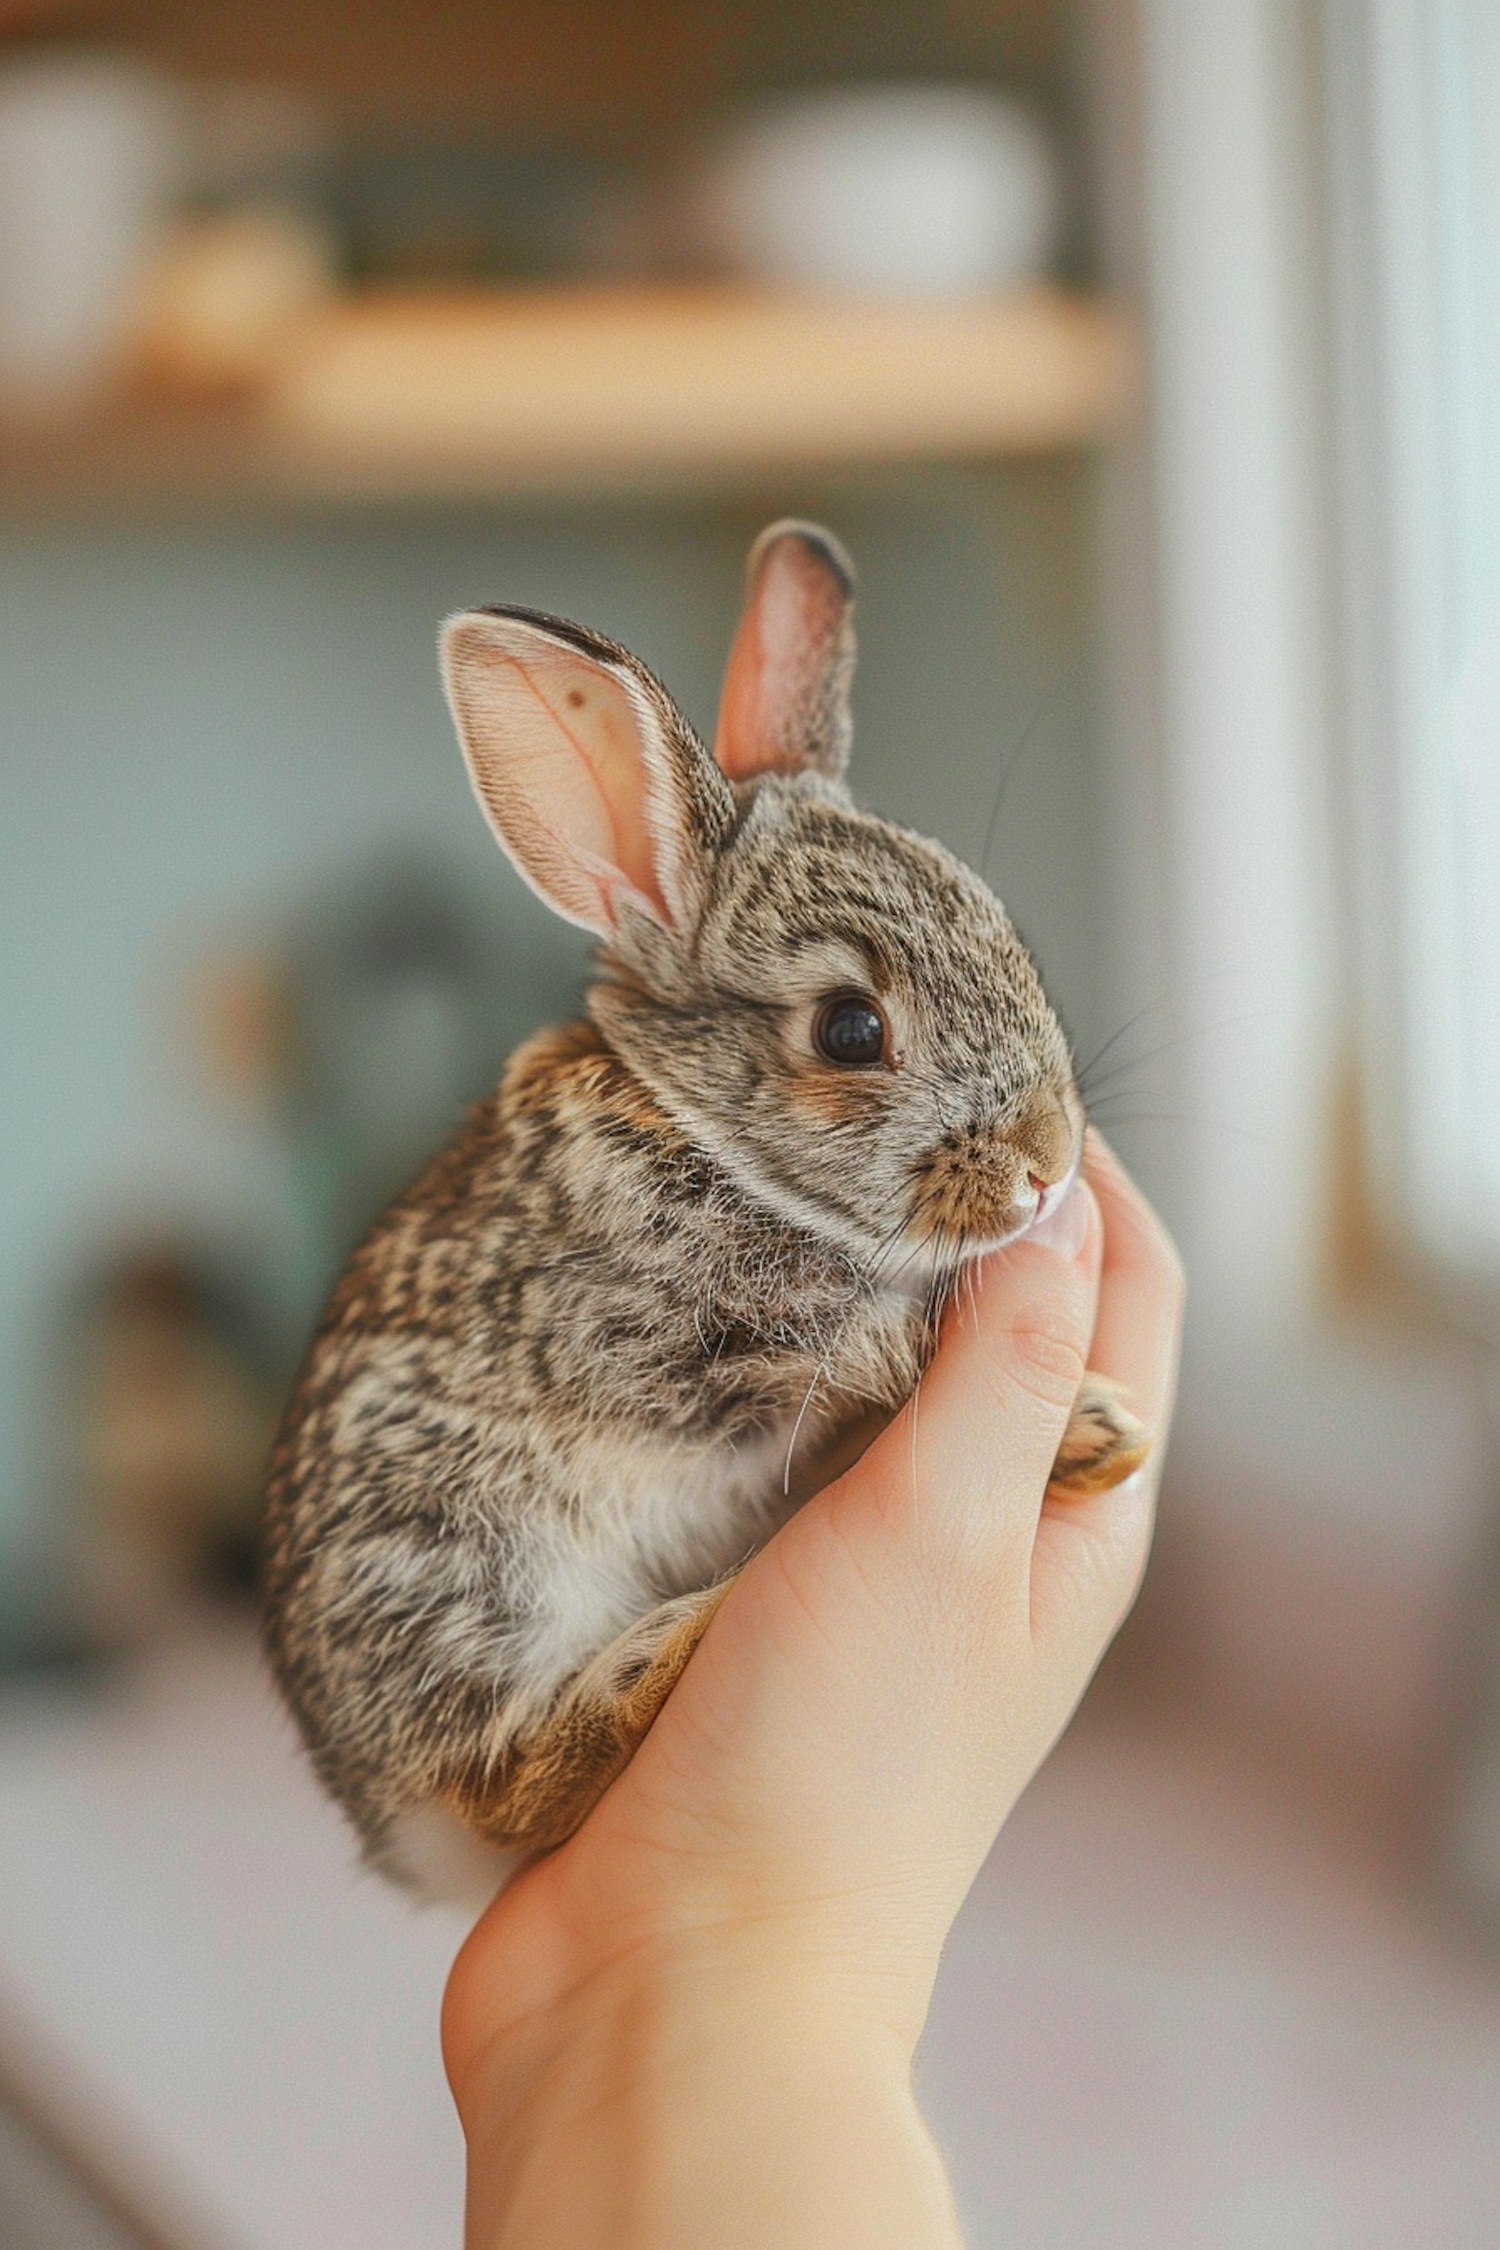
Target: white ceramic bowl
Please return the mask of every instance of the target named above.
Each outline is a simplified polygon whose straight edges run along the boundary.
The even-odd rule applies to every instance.
[[[755,110],[728,129],[706,159],[696,187],[695,234],[713,257],[748,277],[787,287],[890,297],[948,299],[1013,288],[1043,272],[1055,246],[1059,199],[1055,164],[1045,130],[1021,102],[973,85],[907,85],[810,92],[789,96]]]

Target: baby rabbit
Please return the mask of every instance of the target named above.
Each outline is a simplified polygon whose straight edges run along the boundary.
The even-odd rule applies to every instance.
[[[326,1312],[273,1453],[266,1541],[267,1631],[271,1660],[324,1782],[354,1820],[370,1862],[422,1891],[480,1899],[521,1862],[565,1840],[633,1754],[740,1567],[799,1502],[908,1398],[932,1349],[939,1312],[963,1263],[1016,1237],[1064,1192],[1079,1163],[1083,1118],[1066,1041],[1024,948],[990,890],[937,844],[855,808],[844,786],[853,659],[850,564],[826,531],[784,521],[755,544],[712,757],[654,675],[623,649],[575,625],[519,608],[464,611],[442,633],[444,680],[475,790],[499,842],[542,898],[602,942],[585,1020],[539,1034],[356,1253]],[[1144,1458],[1144,1435],[1113,1387],[1088,1378],[1057,1464],[1056,1483],[1079,1493],[1115,1483]]]

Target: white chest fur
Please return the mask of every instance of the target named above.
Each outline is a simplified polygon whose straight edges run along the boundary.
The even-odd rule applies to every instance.
[[[549,1694],[600,1649],[662,1600],[709,1584],[748,1558],[785,1510],[782,1483],[791,1425],[736,1449],[721,1447],[692,1452],[602,1438],[570,1463],[574,1505],[534,1524],[531,1559],[534,1576],[510,1654],[517,1688],[525,1695]]]

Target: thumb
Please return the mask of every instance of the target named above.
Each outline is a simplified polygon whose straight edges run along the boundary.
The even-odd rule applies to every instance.
[[[985,1258],[962,1282],[944,1323],[939,1347],[912,1400],[843,1482],[874,1496],[882,1535],[912,1556],[913,1545],[934,1564],[972,1567],[1029,1556],[1046,1487],[1085,1368],[1095,1318],[1102,1237],[1098,1207],[1087,1181],[1079,1178],[1054,1214],[1016,1243]],[[874,1525],[860,1529],[862,1542],[877,1536]]]

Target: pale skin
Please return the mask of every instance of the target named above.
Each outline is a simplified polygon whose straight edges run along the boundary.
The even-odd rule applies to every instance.
[[[945,2174],[912,2092],[911,2063],[946,1934],[1001,1824],[1061,1731],[1133,1599],[1146,1558],[1178,1357],[1182,1280],[1171,1242],[1109,1151],[1090,1134],[1082,1181],[1043,1231],[984,1263],[951,1312],[919,1397],[847,1474],[805,1506],[736,1581],[634,1760],[568,1844],[525,1874],[482,1918],[455,1962],[444,2007],[444,2053],[469,2148],[468,2250],[926,2250],[958,2250],[962,2239]],[[1154,1441],[1149,1466],[1120,1488],[1082,1500],[1048,1492],[1047,1475],[1086,1366],[1123,1384]]]

